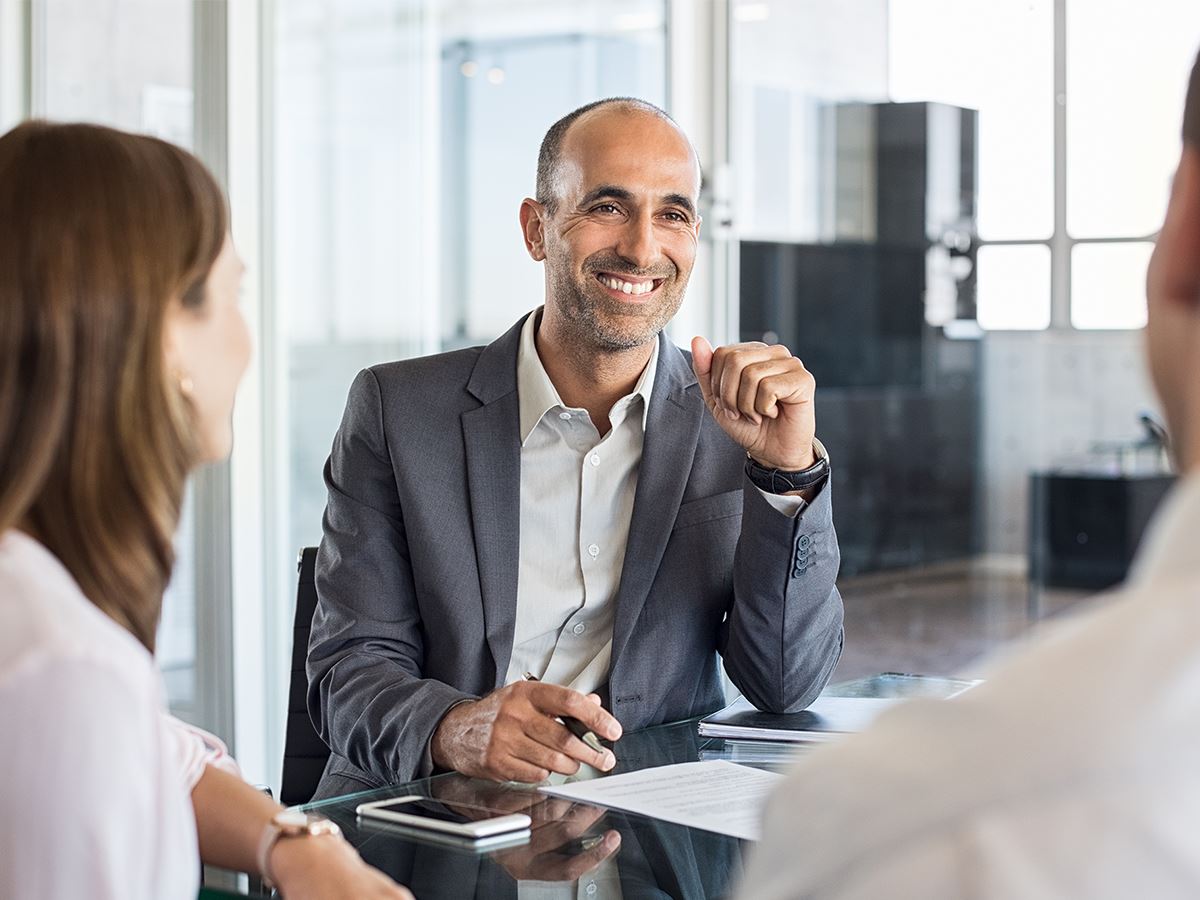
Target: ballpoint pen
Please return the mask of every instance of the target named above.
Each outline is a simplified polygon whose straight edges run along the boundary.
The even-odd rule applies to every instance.
[[[579,720],[569,716],[563,715],[558,717],[565,727],[576,737],[591,749],[598,753],[602,753],[606,750],[601,744],[598,737]],[[533,682],[541,682],[538,677],[529,672],[524,672],[524,679]]]
[[[592,850],[602,845],[605,841],[605,835],[586,835],[569,841],[555,848],[552,852],[569,856]]]

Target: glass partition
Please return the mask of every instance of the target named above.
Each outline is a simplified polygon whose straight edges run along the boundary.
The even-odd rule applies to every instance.
[[[542,300],[541,268],[524,251],[517,215],[521,200],[534,192],[537,152],[543,134],[556,119],[583,103],[610,95],[636,95],[662,105],[666,95],[665,6],[658,0],[556,3],[548,0],[291,0],[273,5],[273,79],[270,229],[273,233],[273,393],[267,401],[278,469],[272,567],[282,594],[291,597],[297,550],[319,542],[326,494],[322,472],[353,376],[375,363],[491,341]]]

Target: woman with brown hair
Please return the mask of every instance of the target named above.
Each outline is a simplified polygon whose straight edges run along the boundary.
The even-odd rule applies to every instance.
[[[219,741],[169,717],[153,647],[186,478],[197,465],[225,458],[231,447],[230,420],[236,387],[247,366],[251,342],[236,301],[243,267],[229,239],[225,201],[213,178],[194,157],[163,141],[90,125],[57,125],[34,122],[0,136],[0,723],[0,897],[194,897],[199,883],[199,860],[272,878],[286,897],[410,897],[408,893],[365,864],[330,824],[296,819],[239,778]]]

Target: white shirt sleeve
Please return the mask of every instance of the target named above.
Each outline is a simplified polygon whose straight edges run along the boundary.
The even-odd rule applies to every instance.
[[[171,739],[171,744],[177,767],[183,776],[184,782],[189,792],[194,789],[201,777],[206,766],[212,766],[240,778],[241,772],[236,762],[230,755],[225,744],[215,736],[163,712],[163,720]]]
[[[790,518],[796,518],[808,504],[801,496],[787,494],[774,494],[757,488],[765,500],[777,511]],[[820,441],[814,438],[814,451],[818,460],[830,458],[828,452]]]
[[[4,768],[0,775],[0,857],[0,896],[122,898],[164,897],[164,890],[196,891],[199,873],[194,821],[163,815],[164,805],[176,810],[190,801],[170,758],[159,711],[147,695],[146,686],[132,683],[126,674],[100,660],[69,658],[26,659],[23,671],[2,680],[0,706],[6,716],[0,740]]]

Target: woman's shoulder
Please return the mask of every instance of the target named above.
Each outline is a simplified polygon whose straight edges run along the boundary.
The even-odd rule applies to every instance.
[[[153,657],[133,636],[89,601],[66,569],[49,550],[28,535],[12,530],[0,534],[0,683],[31,674],[31,670],[68,664],[75,672],[104,671],[138,689],[155,684]]]
[[[121,782],[120,767],[127,762],[134,770],[147,764],[155,752],[154,727],[162,712],[151,656],[132,636],[87,600],[66,570],[46,548],[29,537],[12,531],[0,535],[0,719],[18,735],[26,752],[17,753],[2,775],[10,793],[16,788],[11,779],[39,781],[38,772],[54,771],[76,783],[88,782],[89,790],[111,789]]]

